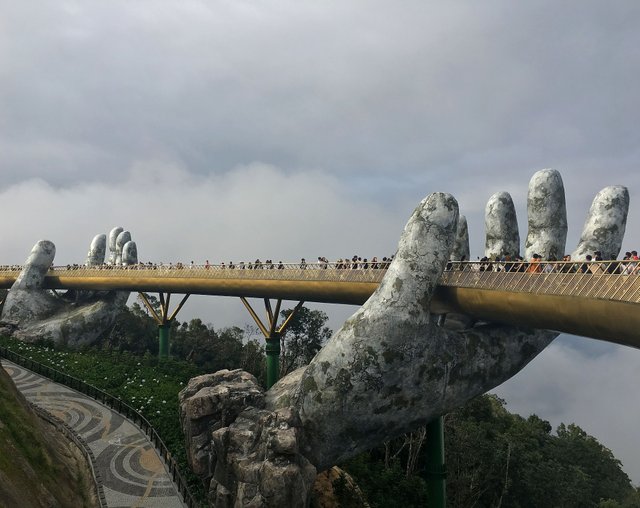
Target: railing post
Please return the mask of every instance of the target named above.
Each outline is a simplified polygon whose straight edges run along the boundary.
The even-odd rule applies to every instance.
[[[275,331],[270,336],[266,338],[266,344],[265,348],[266,356],[267,378],[266,385],[267,383],[267,390],[271,388],[278,380],[279,376],[279,359],[281,350],[280,339],[280,333]]]
[[[168,359],[169,355],[170,337],[171,322],[166,322],[168,323],[158,324],[159,350],[159,357],[161,360]]]
[[[428,506],[431,508],[446,508],[446,472],[444,450],[444,426],[443,417],[441,416],[427,424],[426,429],[427,478],[428,497],[429,501]]]

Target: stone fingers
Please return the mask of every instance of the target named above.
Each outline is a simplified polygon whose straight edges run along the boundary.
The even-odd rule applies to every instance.
[[[627,188],[622,186],[611,186],[603,189],[595,197],[587,216],[577,248],[572,254],[572,260],[584,260],[587,255],[593,255],[597,251],[601,252],[602,260],[609,260],[616,259],[620,251],[626,227],[627,216],[629,205],[629,194]]]
[[[22,270],[7,295],[2,311],[2,321],[13,323],[17,327],[13,333],[17,336],[22,330],[37,321],[52,314],[57,307],[54,297],[43,290],[45,277],[54,260],[56,250],[54,244],[47,240],[42,240],[36,243],[26,261]],[[23,337],[29,337],[29,333],[25,333]]]
[[[116,264],[117,250],[117,239],[120,233],[124,231],[122,227],[115,227],[110,231],[109,236],[109,253],[110,251],[109,260],[109,264],[113,265]]]
[[[458,220],[458,205],[453,196],[443,193],[433,193],[423,200],[417,207],[406,225],[399,242],[396,255],[379,287],[361,309],[365,312],[382,304],[386,309],[394,309],[406,314],[425,313],[428,309],[432,294],[448,261],[456,236]]]
[[[116,250],[115,265],[121,265],[123,261],[122,257],[123,249],[126,243],[131,241],[131,235],[129,231],[123,231],[118,234],[116,241]]]
[[[520,249],[520,239],[517,218],[514,203],[509,193],[505,192],[498,192],[492,196],[487,203],[485,210],[485,231],[486,235],[485,244],[485,256],[492,258],[506,256],[510,256],[512,259],[519,255]]]
[[[531,179],[529,185],[527,205],[528,219],[528,232],[525,247],[525,259],[530,260],[534,254],[539,254],[544,259],[552,259],[561,260],[565,252],[565,247],[567,232],[567,219],[564,187],[560,173],[556,170],[546,169],[535,173]]]
[[[110,253],[109,260],[109,264],[116,265],[132,265],[137,264],[138,260],[137,248],[136,243],[132,241],[130,232],[125,230],[121,227],[117,227],[112,229],[109,235],[109,249]]]
[[[451,261],[469,261],[470,257],[469,234],[467,221],[465,215],[460,215],[459,217],[456,238],[450,257]]]
[[[134,265],[138,263],[137,246],[135,242],[130,240],[123,245],[122,254],[122,263],[125,265]]]
[[[95,236],[91,243],[86,262],[87,266],[98,266],[103,264],[105,259],[106,251],[106,243],[107,239],[105,234],[100,234]]]
[[[53,263],[56,251],[55,246],[51,241],[45,240],[40,240],[35,245],[26,261],[23,269],[13,285],[11,289],[38,289],[42,288],[46,274]]]

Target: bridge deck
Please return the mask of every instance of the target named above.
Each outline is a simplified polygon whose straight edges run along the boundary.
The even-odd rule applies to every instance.
[[[591,263],[583,274],[580,264],[547,263],[534,268],[527,265],[481,264],[471,263],[452,263],[444,273],[434,296],[432,310],[438,313],[457,312],[471,315],[483,320],[550,329],[609,341],[640,348],[640,276],[635,265],[618,262]],[[335,264],[301,266],[288,264],[280,268],[240,269],[217,266],[186,268],[147,267],[54,267],[46,277],[46,287],[52,289],[114,290],[271,298],[360,305],[371,296],[387,271],[380,267],[338,268]],[[20,270],[0,270],[0,288],[10,288]]]

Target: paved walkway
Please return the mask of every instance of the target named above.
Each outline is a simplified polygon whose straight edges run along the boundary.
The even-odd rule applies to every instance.
[[[29,401],[46,410],[66,423],[87,442],[97,460],[94,466],[102,478],[102,487],[109,508],[138,507],[169,508],[185,506],[156,450],[141,430],[117,412],[84,395],[3,359],[2,364],[18,388]]]

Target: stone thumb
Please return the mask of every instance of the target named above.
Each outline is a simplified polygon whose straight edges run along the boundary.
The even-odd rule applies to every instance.
[[[45,277],[49,269],[52,265],[55,255],[55,246],[51,241],[45,240],[39,240],[33,248],[20,274],[13,285],[11,289],[42,289]]]

